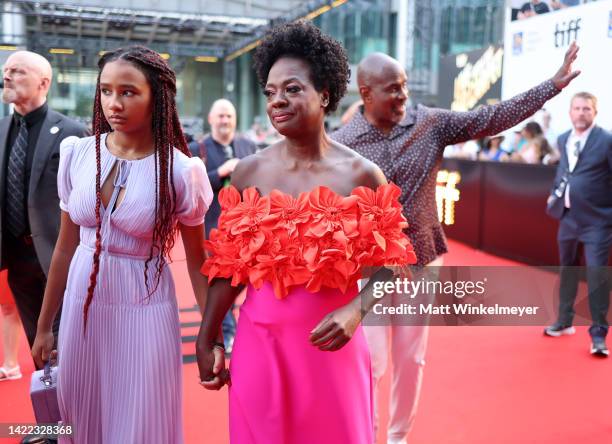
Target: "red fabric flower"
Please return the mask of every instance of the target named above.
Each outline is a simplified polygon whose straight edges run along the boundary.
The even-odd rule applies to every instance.
[[[269,215],[270,207],[270,200],[266,197],[261,197],[255,188],[249,188],[243,191],[243,201],[232,207],[229,207],[223,220],[224,226],[230,236],[234,236],[234,242],[240,246],[240,254],[245,261],[249,261],[254,255],[258,253],[263,246],[265,241],[265,231],[260,226],[264,219]],[[233,193],[227,197],[231,197],[233,202],[235,194]]]
[[[218,277],[223,278],[231,278],[231,286],[237,286],[242,283],[246,282],[252,264],[242,258],[240,251],[240,246],[230,239],[227,239],[222,233],[211,231],[210,240],[205,241],[205,248],[212,253],[212,256],[204,262],[201,271],[203,274],[208,276],[210,281]]]
[[[408,239],[403,232],[408,226],[398,199],[402,190],[393,183],[381,186],[375,191],[366,187],[358,187],[351,193],[357,197],[361,216],[359,222],[359,262],[365,265],[398,265],[416,262],[416,257]]]
[[[311,292],[319,292],[322,286],[333,288],[337,288],[344,292],[352,285],[354,285],[361,276],[359,272],[359,264],[352,260],[346,257],[346,252],[336,249],[328,249],[323,251],[319,258],[316,266],[310,270],[311,277],[306,286],[307,290]]]
[[[264,226],[269,229],[285,229],[289,235],[295,235],[298,227],[306,223],[310,218],[308,193],[301,193],[299,197],[295,198],[288,194],[283,193],[277,190],[273,190],[270,194],[270,208],[269,215],[264,222]]]
[[[229,187],[225,187],[220,190],[218,197],[221,209],[221,214],[218,221],[218,226],[224,226],[226,223],[226,218],[228,213],[241,203],[241,196],[235,187],[231,186]]]
[[[320,186],[310,192],[309,199],[312,217],[312,219],[309,229],[309,235],[319,238],[330,232],[343,231],[346,236],[350,238],[358,235],[357,228],[358,224],[357,215],[357,196],[342,197],[327,187]]]
[[[232,208],[227,210],[224,221],[231,234],[236,235],[246,231],[251,231],[255,228],[259,228],[259,226],[265,217],[269,215],[270,209],[270,201],[268,197],[261,197],[255,188],[251,187],[243,191],[243,201]]]
[[[201,269],[211,280],[217,277],[232,279],[232,286],[249,283],[259,289],[265,281],[271,282],[276,297],[285,297],[293,286],[304,285],[310,292],[318,292],[322,287],[337,288],[345,293],[361,276],[361,268],[369,266],[416,264],[416,257],[404,230],[408,226],[398,199],[401,190],[393,184],[380,185],[376,191],[362,186],[355,189],[351,196],[343,197],[325,187],[319,187],[296,198],[276,190],[267,197],[261,197],[255,188],[244,189],[243,196],[233,187],[224,188],[219,195],[222,212],[218,229],[212,230],[210,238],[204,245],[211,254]]]

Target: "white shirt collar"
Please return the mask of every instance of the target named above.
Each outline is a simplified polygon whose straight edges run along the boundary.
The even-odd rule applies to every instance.
[[[595,125],[595,123],[592,124],[592,125],[579,136],[576,133],[574,128],[572,128],[570,135],[570,139],[575,139],[580,140],[586,142],[591,132]]]

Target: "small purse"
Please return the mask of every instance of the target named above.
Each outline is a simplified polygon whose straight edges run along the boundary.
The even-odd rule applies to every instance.
[[[46,362],[44,369],[36,371],[32,374],[30,392],[33,409],[37,423],[42,424],[55,424],[61,421],[57,396],[57,367],[51,367],[51,363]]]

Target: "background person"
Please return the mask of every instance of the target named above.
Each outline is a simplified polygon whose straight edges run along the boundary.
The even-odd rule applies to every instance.
[[[203,141],[205,152],[205,162],[207,167],[208,175],[214,194],[213,201],[209,210],[206,215],[205,229],[207,239],[211,230],[217,227],[219,217],[221,210],[218,200],[218,194],[220,190],[231,182],[231,176],[239,160],[256,152],[257,146],[249,139],[236,134],[237,117],[235,107],[228,99],[218,99],[211,107],[208,117],[208,121],[211,127],[211,132]]]
[[[348,146],[380,167],[388,179],[403,189],[400,198],[406,218],[409,222],[407,232],[415,249],[419,266],[439,266],[443,264],[442,255],[447,252],[446,239],[438,218],[435,196],[438,172],[446,146],[497,134],[519,123],[540,109],[545,102],[559,93],[579,72],[570,70],[579,48],[573,43],[568,50],[561,68],[551,79],[509,100],[468,112],[455,112],[421,106],[406,108],[408,98],[407,75],[403,67],[394,59],[382,53],[369,54],[360,62],[357,74],[357,84],[364,104],[349,123],[331,135],[333,139]],[[393,363],[393,375],[390,402],[390,415],[388,434],[390,443],[405,443],[414,419],[421,385],[428,331],[426,326],[394,326],[366,326],[365,330],[372,355],[373,373],[376,382],[380,381],[386,370],[389,338]]]
[[[608,330],[608,314],[610,298],[610,277],[607,268],[612,240],[612,134],[594,123],[597,113],[597,98],[589,92],[581,92],[574,95],[570,104],[570,117],[573,127],[558,138],[561,157],[553,187],[553,193],[558,190],[562,196],[558,202],[563,208],[559,224],[558,241],[561,269],[561,278],[559,290],[559,312],[557,322],[545,329],[545,335],[556,337],[576,332],[572,325],[575,312],[573,308],[578,286],[579,271],[577,266],[579,262],[578,247],[582,243],[586,265],[589,306],[593,323],[588,331],[591,337],[591,353],[598,356],[608,356],[609,352],[605,342]],[[549,196],[549,203],[554,199]]]
[[[239,160],[256,152],[257,146],[249,139],[236,134],[237,119],[235,107],[228,99],[218,99],[212,104],[208,117],[208,121],[211,127],[211,133],[200,143],[204,151],[204,159],[207,169],[208,176],[214,193],[212,203],[206,214],[205,222],[206,238],[209,238],[210,231],[218,226],[218,221],[221,211],[218,198],[219,191],[231,183],[231,176]],[[223,320],[223,331],[226,353],[231,354],[236,328],[236,321],[231,308]]]
[[[498,161],[502,160],[507,154],[501,149],[501,145],[505,138],[502,134],[498,134],[490,137],[485,138],[484,145],[485,149],[479,153],[479,160]]]
[[[22,377],[21,371],[18,360],[19,342],[19,337],[21,324],[15,303],[7,281],[7,272],[4,270],[0,272],[0,311],[2,314],[2,331],[1,333],[4,359],[0,371],[0,382],[19,379]]]
[[[527,123],[523,128],[521,132],[522,139],[525,141],[520,150],[512,153],[508,160],[516,162],[535,164],[540,164],[546,155],[550,155],[552,151],[543,133],[541,126],[536,122],[531,121]]]
[[[48,61],[40,55],[29,51],[18,51],[10,55],[3,68],[3,80],[2,101],[13,104],[14,112],[0,121],[0,268],[8,269],[8,283],[13,295],[29,345],[33,345],[52,253],[58,236],[60,221],[59,199],[57,193],[57,177],[60,142],[68,136],[83,136],[88,133],[84,126],[53,110],[47,105],[47,97],[52,77],[52,68]],[[59,317],[53,322],[53,332],[57,336],[59,325]]]
[[[532,17],[536,15],[550,12],[550,9],[547,3],[539,0],[531,0],[526,2],[521,6],[520,11],[518,18],[521,19]]]

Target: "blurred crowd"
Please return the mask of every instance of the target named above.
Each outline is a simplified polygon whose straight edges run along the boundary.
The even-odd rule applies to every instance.
[[[268,121],[264,123],[264,119],[260,116],[256,116],[252,124],[248,130],[241,135],[255,144],[258,150],[277,142],[282,137]],[[184,128],[186,138],[192,152],[195,154],[199,146],[209,135],[209,133],[205,133],[192,131],[188,128]]]
[[[556,165],[559,161],[560,155],[557,145],[557,135],[551,127],[551,114],[543,108],[531,118],[504,133],[447,147],[444,157],[461,158],[475,160],[511,162],[534,164]]]
[[[511,4],[512,8],[512,20],[520,20],[532,17],[536,15],[575,6],[589,2],[588,0],[548,0],[544,1],[538,0],[532,0],[528,1],[520,0],[513,0]]]
[[[505,132],[493,136],[449,146],[445,150],[444,157],[488,161],[515,162],[521,163],[555,165],[559,162],[560,155],[557,146],[557,139],[559,135],[551,127],[551,115],[546,109],[542,109],[528,120]],[[260,116],[256,116],[249,129],[240,135],[254,143],[259,151],[283,138],[268,121]],[[192,153],[197,156],[203,143],[209,135],[201,132],[194,134],[185,127],[185,134]],[[362,102],[358,101],[346,110],[341,120],[343,125],[351,119]]]

